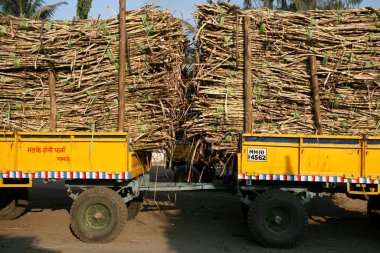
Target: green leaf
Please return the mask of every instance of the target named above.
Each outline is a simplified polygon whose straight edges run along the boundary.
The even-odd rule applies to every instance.
[[[7,27],[3,26],[0,26],[0,36],[3,36],[7,34]]]
[[[322,66],[325,68],[328,66],[329,55],[325,53],[323,56]]]
[[[138,84],[143,84],[144,82],[143,78],[140,74],[139,77],[137,81]]]
[[[106,22],[102,22],[101,27],[102,31],[104,36],[108,36],[109,34],[108,28],[107,27],[107,23]]]
[[[375,34],[372,32],[370,32],[369,35],[369,42],[371,42],[375,40]]]
[[[312,18],[311,18],[310,22],[310,26],[313,26],[317,24],[318,22],[316,19]]]
[[[116,35],[110,35],[109,37],[111,41],[112,42],[116,42],[117,40],[117,39]]]
[[[225,17],[223,13],[220,17],[219,23],[220,25],[224,25],[225,23]]]
[[[145,28],[147,35],[151,35],[153,32],[153,25],[149,25],[145,27]]]
[[[138,47],[139,49],[142,54],[146,54],[146,50],[143,44],[139,43],[138,42]]]
[[[349,128],[349,123],[346,121],[342,121],[341,124],[342,128],[346,129]]]
[[[13,68],[20,68],[21,64],[21,61],[19,57],[15,57],[17,58],[14,58],[13,64]]]
[[[232,142],[233,138],[231,133],[226,133],[225,136],[225,141],[228,142]]]
[[[51,21],[47,21],[45,27],[46,30],[49,31],[52,29],[53,22]]]
[[[296,119],[300,119],[300,114],[298,110],[295,110],[293,113],[293,118]]]
[[[142,16],[142,20],[145,27],[146,26],[148,25],[148,18],[147,14],[143,14]]]
[[[143,133],[144,133],[148,130],[146,125],[145,124],[141,124],[140,126],[139,124],[139,131]]]
[[[219,128],[215,125],[211,125],[210,127],[211,131],[216,132],[218,129]]]
[[[112,64],[116,63],[117,62],[114,54],[112,48],[108,48],[110,49],[107,49],[107,54],[109,59]]]
[[[223,113],[224,111],[223,106],[222,105],[218,105],[216,109],[216,112],[219,113]]]
[[[20,21],[20,30],[28,30],[28,21],[26,20],[22,20],[24,21]]]
[[[140,103],[136,103],[135,106],[137,110],[142,110],[143,108],[141,104]]]
[[[231,36],[224,36],[224,41],[223,46],[225,47],[229,47],[227,46],[231,45],[232,41],[231,40]]]
[[[91,23],[92,22],[88,21],[84,24],[84,29],[89,30],[91,27]]]
[[[227,96],[231,96],[232,94],[232,88],[228,86],[226,89]]]
[[[128,86],[128,90],[129,92],[133,92],[134,90],[134,89],[133,85],[129,84]]]
[[[265,23],[261,23],[259,29],[259,34],[264,35],[266,31],[266,24]]]
[[[153,101],[152,96],[149,94],[147,97],[148,102],[149,101]]]
[[[14,109],[15,108],[17,110],[18,110],[22,109],[22,105],[21,102],[16,102],[15,105]]]
[[[365,67],[367,69],[371,69],[373,66],[371,62],[370,61],[366,61],[365,64],[364,68]]]
[[[307,36],[307,38],[310,42],[312,39],[312,30],[308,28],[306,30]]]

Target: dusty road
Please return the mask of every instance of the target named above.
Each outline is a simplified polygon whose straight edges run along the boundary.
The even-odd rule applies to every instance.
[[[66,192],[62,182],[52,184],[45,184],[39,183],[30,191],[31,199],[31,207],[29,213],[14,221],[0,221],[0,253],[31,252],[49,253],[58,252],[152,252],[156,253],[177,252],[285,252],[354,252],[380,252],[379,228],[374,225],[364,213],[366,202],[359,200],[351,200],[341,195],[333,197],[324,197],[313,200],[308,206],[310,217],[309,222],[310,226],[307,236],[298,248],[291,250],[284,250],[266,249],[259,246],[251,239],[246,223],[241,213],[238,198],[226,192],[208,192],[176,193],[176,206],[174,202],[174,194],[170,195],[171,202],[167,194],[158,194],[155,201],[150,193],[142,211],[135,220],[129,222],[120,236],[110,244],[88,244],[80,242],[71,234],[69,226],[69,209],[72,201],[66,196]]]

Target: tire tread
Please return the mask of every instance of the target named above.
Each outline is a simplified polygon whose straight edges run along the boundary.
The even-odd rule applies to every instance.
[[[300,201],[292,194],[288,192],[277,190],[269,190],[259,195],[251,204],[249,208],[247,220],[248,220],[248,225],[254,239],[261,245],[265,247],[272,248],[280,248],[284,249],[293,248],[302,240],[307,231],[308,219],[307,211]],[[259,222],[255,222],[255,218],[260,215],[261,208],[268,200],[272,200],[278,198],[283,199],[291,202],[297,208],[301,215],[304,219],[301,224],[302,230],[293,240],[285,243],[281,243],[271,242],[270,238],[266,238],[262,231],[263,230]]]
[[[122,231],[124,226],[128,219],[128,214],[126,206],[123,200],[120,195],[113,190],[108,188],[102,187],[94,187],[83,192],[79,196],[73,203],[70,212],[70,219],[71,229],[75,236],[80,240],[84,242],[89,242],[106,243],[110,242],[116,238]],[[112,232],[102,238],[93,239],[90,231],[86,231],[82,229],[79,222],[77,221],[76,216],[78,213],[81,206],[85,200],[94,197],[101,197],[105,198],[116,205],[118,215],[116,227],[112,231]]]

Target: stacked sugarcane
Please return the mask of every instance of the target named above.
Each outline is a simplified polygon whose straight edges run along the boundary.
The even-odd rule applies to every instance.
[[[118,115],[118,54],[119,50],[118,19],[69,21],[39,21],[3,16],[0,20],[0,131],[49,131],[50,105],[48,71],[53,70],[56,80],[57,131],[116,131]],[[135,149],[153,150],[165,147],[173,141],[173,133],[176,128],[183,98],[181,71],[184,59],[183,48],[186,40],[181,21],[173,17],[168,12],[159,10],[151,6],[146,6],[142,9],[127,12],[126,23],[128,45],[126,79],[125,127],[133,136]]]
[[[309,58],[314,55],[317,60],[317,72],[320,101],[320,111],[323,134],[346,134],[353,135],[368,134],[372,135],[379,134],[380,119],[380,11],[366,9],[331,11],[313,11],[298,13],[260,9],[256,10],[242,10],[227,4],[198,6],[195,16],[198,20],[197,44],[198,62],[196,66],[197,76],[195,84],[197,95],[193,97],[193,109],[186,124],[188,136],[202,137],[215,150],[236,151],[238,134],[244,130],[244,37],[243,22],[244,16],[250,16],[252,95],[252,120],[254,133],[287,133],[316,134],[317,130],[314,114],[315,105],[311,93],[310,70]]]

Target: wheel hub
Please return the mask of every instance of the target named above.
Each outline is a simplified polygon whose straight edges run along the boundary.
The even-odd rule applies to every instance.
[[[282,217],[281,216],[278,216],[274,217],[274,222],[278,225],[280,225],[283,221]]]
[[[84,212],[84,218],[83,216],[84,223],[86,226],[94,230],[98,230],[106,228],[110,223],[111,221],[111,214],[108,208],[105,206],[101,204],[92,204],[88,206],[87,207]]]
[[[94,216],[95,221],[96,220],[99,220],[103,218],[103,214],[100,212],[96,212]]]
[[[271,208],[266,214],[263,221],[264,225],[268,231],[274,234],[278,235],[282,235],[287,232],[287,231],[291,225],[291,217],[288,211],[284,209],[279,207],[274,207],[276,208]]]

